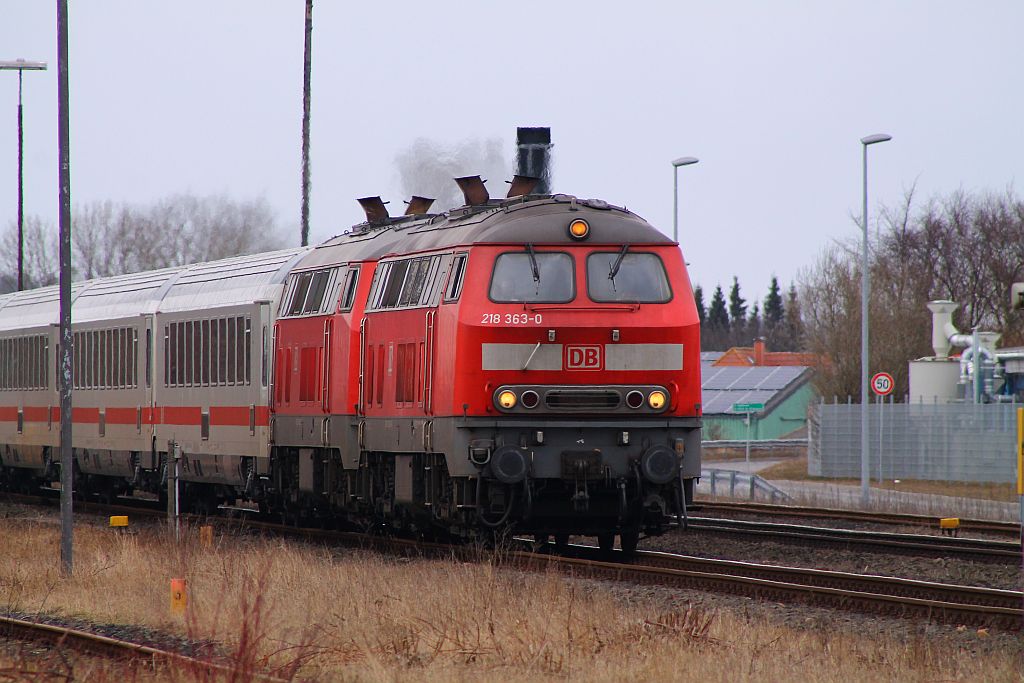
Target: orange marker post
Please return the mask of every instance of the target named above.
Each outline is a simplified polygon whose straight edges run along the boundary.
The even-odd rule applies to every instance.
[[[200,545],[204,548],[211,548],[213,541],[213,527],[209,525],[200,526],[199,535]]]
[[[175,615],[184,615],[187,605],[186,579],[170,579],[170,586],[171,599],[170,603],[171,613]]]
[[[1019,507],[1020,533],[1022,552],[1022,577],[1024,577],[1024,408],[1017,408],[1017,491],[1019,499]]]

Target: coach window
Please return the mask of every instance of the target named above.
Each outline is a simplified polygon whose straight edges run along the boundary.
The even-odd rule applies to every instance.
[[[575,299],[574,270],[573,259],[564,252],[535,252],[529,244],[526,251],[506,252],[497,256],[492,276],[489,295],[491,300],[498,303],[565,303]]]
[[[665,303],[672,299],[672,293],[661,258],[654,253],[634,252],[628,251],[628,245],[616,252],[592,252],[587,258],[587,277],[588,293],[593,302],[602,302]]]
[[[221,318],[217,320],[218,334],[218,384],[222,386],[227,385],[227,365],[228,345],[227,318]]]
[[[244,317],[244,381],[246,385],[251,384],[251,358],[252,344],[251,321],[250,317]],[[243,318],[239,318],[240,322],[243,320]]]
[[[178,329],[178,381],[177,383],[179,387],[186,386],[187,379],[189,375],[189,341],[190,335],[187,323],[183,321],[177,323]]]

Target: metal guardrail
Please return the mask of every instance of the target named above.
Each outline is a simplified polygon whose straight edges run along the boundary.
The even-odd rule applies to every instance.
[[[797,439],[790,439],[752,440],[751,443],[752,448],[763,448],[806,447],[808,444],[808,438],[799,438]],[[742,448],[746,446],[747,441],[743,439],[739,440],[706,440],[702,441],[702,447],[738,447]]]
[[[740,497],[745,495],[752,501],[756,499],[758,492],[760,492],[769,498],[771,502],[785,501],[792,500],[791,496],[781,489],[772,484],[758,475],[731,470],[709,468],[701,470],[701,480],[709,483],[711,496],[726,495],[733,497]],[[719,487],[727,487],[727,494],[724,488],[720,492]]]

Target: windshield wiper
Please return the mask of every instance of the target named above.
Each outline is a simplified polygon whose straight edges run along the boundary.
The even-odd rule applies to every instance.
[[[530,259],[533,278],[534,282],[539,282],[540,278],[539,267],[532,244],[533,243],[526,243],[526,249]]]
[[[608,277],[608,279],[613,280],[620,268],[622,262],[630,246],[624,244],[617,258],[611,267]]]

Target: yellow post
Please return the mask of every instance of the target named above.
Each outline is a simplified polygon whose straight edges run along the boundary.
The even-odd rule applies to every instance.
[[[170,605],[172,614],[179,615],[183,615],[187,606],[186,579],[170,579],[171,599]]]
[[[128,527],[128,516],[110,516],[109,521],[109,526],[112,528],[124,528]]]
[[[200,526],[199,533],[200,531],[200,543],[202,547],[207,548],[211,547],[213,542],[213,527],[209,525]]]
[[[1024,577],[1024,408],[1017,408],[1017,489],[1019,500],[1019,510],[1020,536],[1022,551],[1022,569],[1021,576]]]
[[[1017,490],[1018,496],[1024,496],[1024,407],[1017,408]]]

